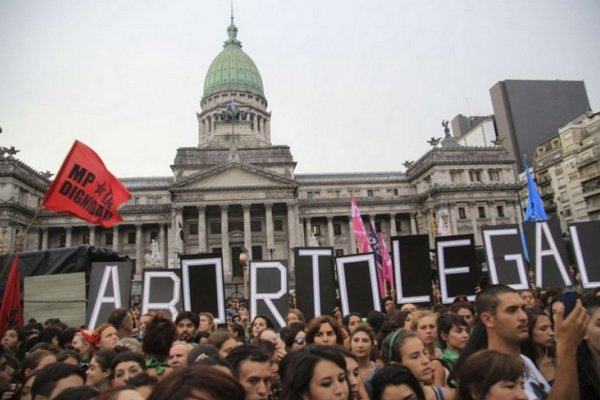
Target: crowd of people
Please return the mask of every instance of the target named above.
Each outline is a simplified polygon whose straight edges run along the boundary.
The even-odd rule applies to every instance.
[[[246,300],[236,297],[230,298],[226,309],[227,323],[217,327],[211,313],[182,311],[173,319],[164,312],[151,312],[141,316],[137,308],[113,310],[107,321],[92,329],[69,327],[57,319],[49,319],[42,324],[32,320],[23,326],[11,327],[3,333],[0,349],[0,392],[3,399],[152,399],[312,400],[373,399],[435,400],[562,399],[600,399],[600,297],[591,292],[572,304],[559,289],[516,291],[505,285],[492,285],[480,292],[473,304],[460,295],[452,305],[423,308],[409,303],[400,305],[392,295],[383,299],[384,312],[372,311],[366,315],[355,314],[341,315],[339,307],[330,314],[306,320],[300,309],[290,308],[286,316],[286,327],[278,328],[267,316],[259,315],[250,320]]]

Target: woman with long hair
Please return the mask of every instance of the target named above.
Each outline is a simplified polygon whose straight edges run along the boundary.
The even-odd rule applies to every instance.
[[[272,321],[267,317],[263,315],[256,315],[252,321],[250,325],[250,341],[254,342],[258,340],[258,337],[263,330],[267,328],[271,328],[274,329],[274,325]]]
[[[86,385],[96,387],[101,393],[111,388],[111,372],[112,374],[111,365],[113,360],[117,353],[114,350],[108,349],[106,350],[100,350],[95,352],[90,362],[89,368],[86,371]]]
[[[553,383],[556,371],[556,358],[554,337],[554,333],[550,317],[540,309],[527,309],[529,338],[521,345],[522,353],[531,359],[536,365],[543,376],[550,385]]]
[[[431,359],[437,358],[441,356],[441,351],[434,346],[438,338],[437,327],[437,314],[431,311],[425,310],[416,312],[413,316],[412,329],[423,342],[428,352]]]
[[[429,353],[421,339],[413,332],[402,329],[400,329],[387,336],[382,345],[382,355],[386,364],[399,364],[407,367],[421,384],[426,400],[450,400],[454,398],[454,390],[439,386],[433,385],[434,371]]]
[[[356,358],[359,365],[361,380],[364,382],[368,381],[377,369],[375,363],[371,359],[372,352],[375,347],[375,335],[373,330],[367,324],[362,324],[355,328],[350,337],[350,350]]]
[[[341,352],[334,346],[317,346],[308,347],[295,353],[286,371],[281,400],[349,400],[350,389],[346,374],[346,362]]]
[[[435,369],[434,384],[441,386],[446,386],[448,377],[454,368],[459,358],[461,353],[466,346],[469,340],[468,326],[463,317],[453,313],[445,313],[437,319],[439,341],[443,350],[442,354],[439,358],[432,361]]]
[[[159,381],[173,370],[168,364],[168,359],[170,348],[176,337],[176,327],[174,323],[170,318],[163,314],[157,314],[148,325],[142,341],[142,348],[145,359],[145,365],[150,376],[156,377]]]
[[[329,345],[343,345],[344,341],[344,336],[339,324],[335,319],[329,316],[320,316],[312,319],[308,325],[306,331],[306,340],[308,344]]]

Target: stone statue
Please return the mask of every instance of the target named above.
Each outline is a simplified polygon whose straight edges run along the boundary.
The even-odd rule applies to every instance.
[[[448,128],[449,122],[448,120],[443,120],[442,123],[442,125],[444,128],[445,137],[449,137],[450,135],[450,129]]]
[[[162,260],[159,249],[159,244],[156,239],[152,239],[151,246],[151,253],[144,256],[145,262],[145,267],[162,267]]]

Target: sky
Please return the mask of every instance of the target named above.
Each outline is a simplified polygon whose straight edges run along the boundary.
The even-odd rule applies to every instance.
[[[457,115],[488,115],[493,113],[489,90],[496,82],[507,79],[584,80],[592,110],[600,110],[600,1],[596,0],[362,0],[237,0],[233,2],[239,40],[260,71],[271,115],[271,133],[273,145],[288,145],[297,163],[296,173],[403,171],[403,161],[419,159],[431,146],[425,142],[432,136],[443,136],[442,120],[450,120]],[[17,157],[38,171],[56,172],[76,138],[94,149],[117,177],[169,176],[177,148],[197,146],[200,105],[205,75],[211,62],[221,52],[230,16],[230,0],[0,0],[0,146],[15,146],[20,152]]]

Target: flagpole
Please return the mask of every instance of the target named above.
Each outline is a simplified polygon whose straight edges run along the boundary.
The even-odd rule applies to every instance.
[[[38,217],[40,212],[42,208],[42,204],[40,203],[35,211],[35,212],[29,223],[26,228],[25,231],[20,234],[21,235],[17,240],[15,244],[13,252],[20,251],[22,250],[22,246],[24,242],[26,237],[30,230],[32,226]]]

